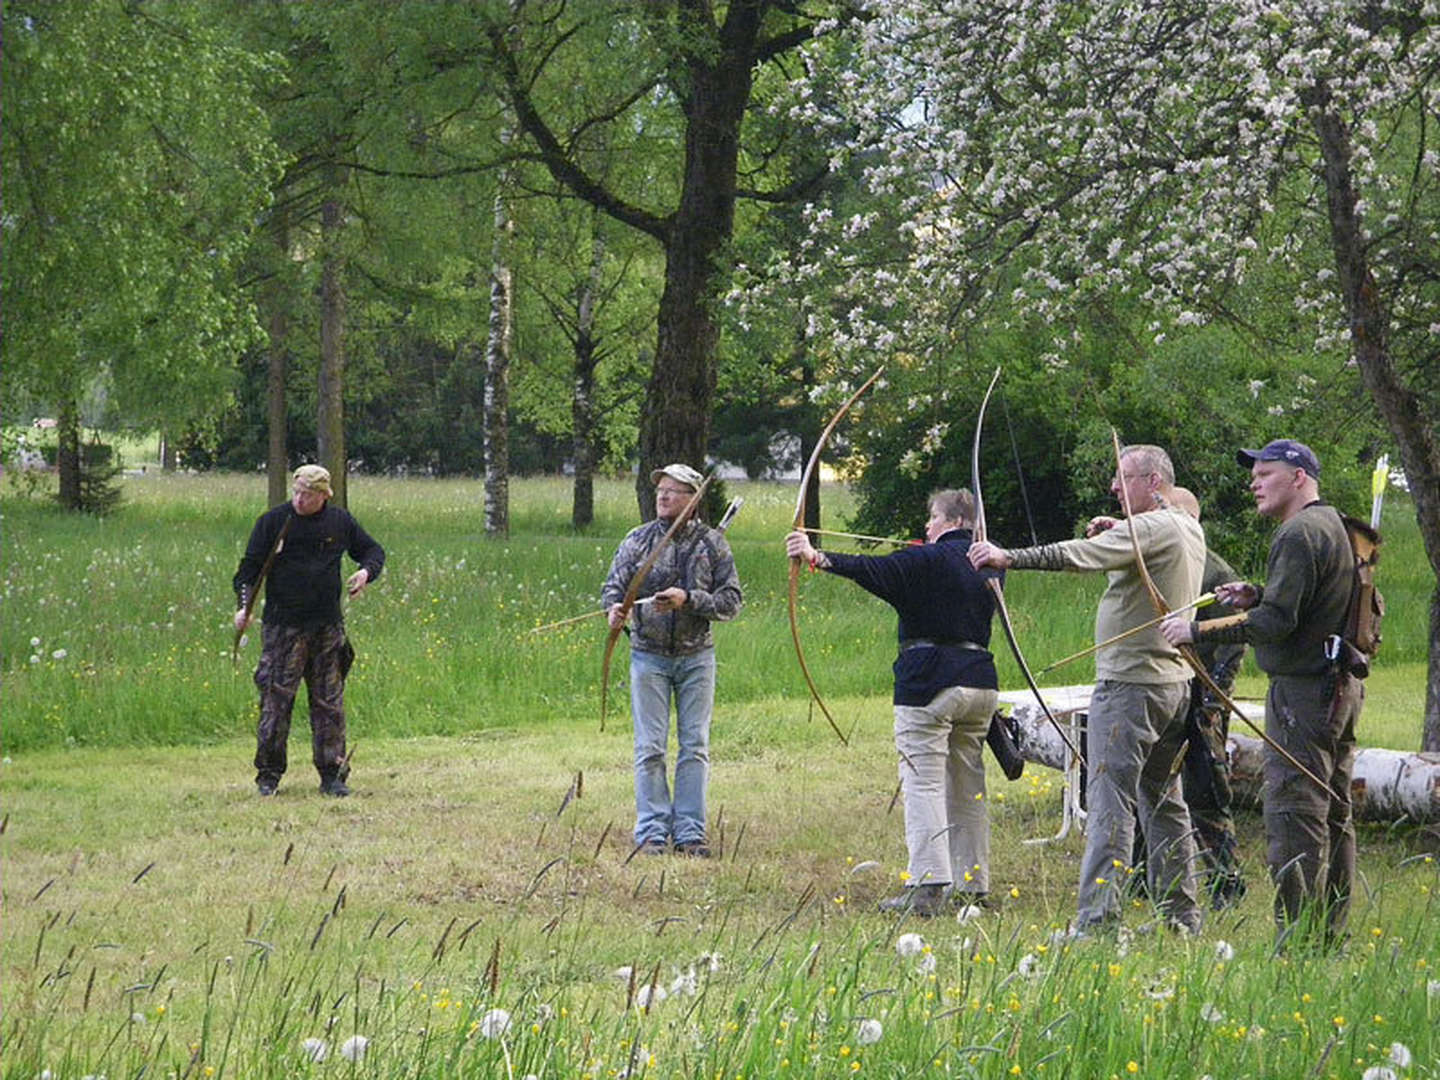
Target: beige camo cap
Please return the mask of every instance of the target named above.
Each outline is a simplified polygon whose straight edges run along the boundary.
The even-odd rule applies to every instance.
[[[292,476],[296,487],[323,495],[328,498],[333,497],[330,472],[322,466],[312,464],[299,467]]]
[[[654,470],[649,476],[653,484],[658,484],[661,476],[668,476],[680,483],[687,485],[693,490],[697,490],[704,481],[703,475],[688,465],[681,463],[674,463]]]

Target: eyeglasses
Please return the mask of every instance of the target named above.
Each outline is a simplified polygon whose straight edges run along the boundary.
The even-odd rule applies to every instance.
[[[657,496],[689,497],[693,495],[692,491],[688,489],[672,487],[657,487],[656,492]]]

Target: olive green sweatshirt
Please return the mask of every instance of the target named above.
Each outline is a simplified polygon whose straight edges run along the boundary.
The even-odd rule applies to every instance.
[[[1257,665],[1269,675],[1307,675],[1324,673],[1329,665],[1324,655],[1324,641],[1329,635],[1343,632],[1352,586],[1354,563],[1348,535],[1336,509],[1318,500],[1304,508],[1277,527],[1268,553],[1266,580],[1257,603],[1248,610],[1244,622],[1210,631],[1200,627],[1198,642],[1246,642],[1254,645]]]

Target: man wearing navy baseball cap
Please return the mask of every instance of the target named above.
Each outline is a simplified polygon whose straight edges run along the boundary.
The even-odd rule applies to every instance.
[[[1266,749],[1264,787],[1267,862],[1277,890],[1275,905],[1279,945],[1285,945],[1298,930],[1315,929],[1331,944],[1341,937],[1348,910],[1355,865],[1355,838],[1351,814],[1350,787],[1355,751],[1355,727],[1363,700],[1362,684],[1326,649],[1326,640],[1344,632],[1354,573],[1354,555],[1341,514],[1319,498],[1319,459],[1309,447],[1293,439],[1276,439],[1258,450],[1240,449],[1235,459],[1250,471],[1257,512],[1280,521],[1271,542],[1264,587],[1238,581],[1217,587],[1217,599],[1243,611],[1239,616],[1199,623],[1182,614],[1162,623],[1162,634],[1174,645],[1190,642],[1244,642],[1254,645],[1256,662],[1269,678],[1266,706],[1266,734],[1327,785],[1323,788],[1273,749]]]

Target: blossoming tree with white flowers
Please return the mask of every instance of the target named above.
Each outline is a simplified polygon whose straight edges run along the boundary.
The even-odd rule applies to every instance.
[[[1065,366],[1076,312],[1099,295],[1138,297],[1153,314],[1153,338],[1229,315],[1224,301],[1259,268],[1292,275],[1294,313],[1314,324],[1317,358],[1355,367],[1399,451],[1432,567],[1440,574],[1440,147],[1440,5],[1434,0],[1087,0],[1045,0],[1019,5],[999,0],[885,0],[861,28],[857,62],[842,72],[812,70],[807,77],[837,79],[848,107],[834,122],[854,125],[839,166],[860,163],[868,190],[886,200],[875,213],[839,220],[818,204],[807,250],[776,269],[789,281],[825,271],[848,302],[816,301],[811,332],[857,350],[934,347],[952,327],[982,325],[999,311],[1020,311],[1053,327],[1052,365]],[[1425,749],[1440,749],[1440,594],[1432,598]],[[880,233],[908,241],[903,260],[876,260]]]

